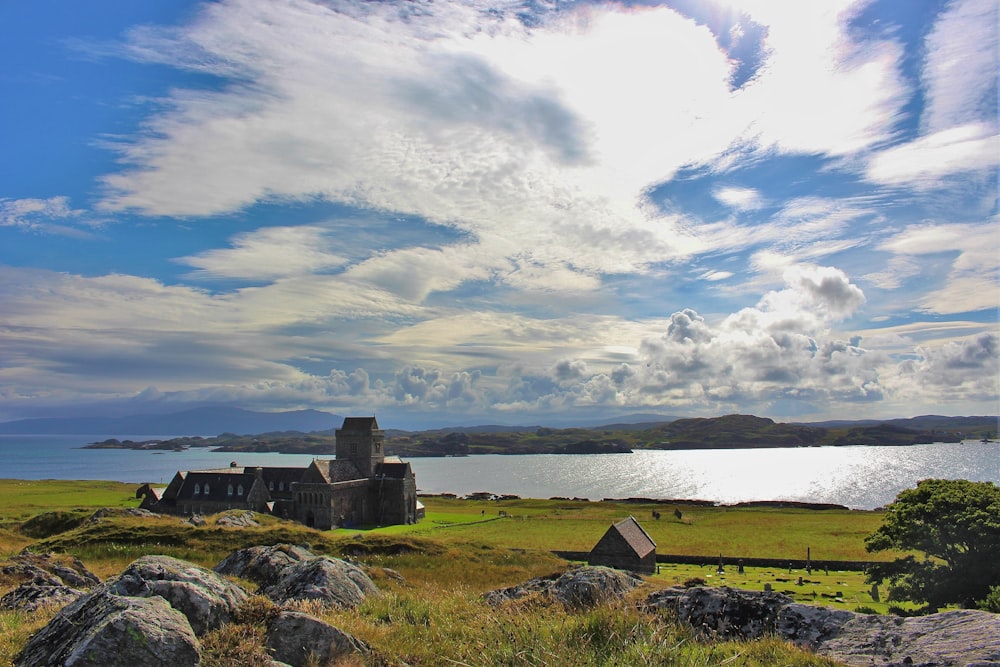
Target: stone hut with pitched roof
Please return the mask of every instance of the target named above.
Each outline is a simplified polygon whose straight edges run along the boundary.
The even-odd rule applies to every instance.
[[[656,544],[632,515],[611,526],[590,552],[588,560],[589,565],[605,566],[640,573],[653,574],[656,570]]]
[[[384,454],[384,434],[374,417],[348,417],[336,432],[336,460],[316,459],[306,468],[264,467],[241,467],[233,463],[229,468],[178,472],[162,494],[144,484],[137,492],[137,497],[144,497],[141,507],[157,512],[185,515],[214,513],[231,509],[247,509],[292,519],[319,529],[363,525],[387,525],[413,523],[422,517],[422,506],[417,502],[415,477],[409,463]]]

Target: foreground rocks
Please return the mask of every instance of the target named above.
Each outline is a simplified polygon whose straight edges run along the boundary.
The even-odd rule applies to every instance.
[[[598,566],[587,566],[570,570],[558,576],[535,578],[517,586],[488,592],[484,597],[487,603],[496,605],[534,595],[553,600],[571,609],[588,608],[623,598],[642,581],[638,576],[624,571]]]
[[[1000,616],[982,611],[968,610],[950,611],[926,616],[909,618],[863,614],[795,603],[786,596],[775,593],[699,587],[665,589],[647,597],[648,608],[670,610],[705,636],[728,639],[755,639],[768,635],[774,635],[849,665],[891,667],[938,667],[955,666],[1000,667]]]
[[[197,666],[201,660],[199,637],[236,620],[249,597],[248,592],[214,571],[168,556],[144,556],[134,562],[119,576],[78,597],[58,613],[47,626],[32,636],[13,664],[17,667],[48,665],[121,667],[143,665]],[[245,578],[270,584],[260,590],[280,604],[298,600],[313,600],[342,607],[355,606],[368,595],[380,593],[374,583],[356,566],[328,557],[321,557],[301,547],[279,545],[235,552],[218,565],[216,570],[237,572]],[[281,609],[269,623],[263,640],[274,661],[287,665],[324,664],[354,653],[367,654],[371,649],[363,642],[311,615]]]

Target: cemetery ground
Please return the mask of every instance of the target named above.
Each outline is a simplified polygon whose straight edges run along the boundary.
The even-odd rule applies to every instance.
[[[199,529],[175,516],[148,518],[113,515],[99,521],[88,521],[97,508],[137,506],[134,483],[0,480],[0,565],[23,549],[76,556],[102,578],[117,574],[142,554],[165,554],[211,567],[235,549],[260,544],[307,543],[317,552],[352,559],[369,567],[385,594],[353,612],[323,612],[330,621],[391,655],[404,656],[410,664],[487,664],[530,664],[525,650],[551,656],[544,664],[574,664],[582,644],[593,655],[579,664],[607,664],[608,655],[634,656],[634,661],[678,648],[677,665],[718,664],[739,654],[738,664],[833,664],[777,642],[703,643],[666,621],[640,614],[633,605],[575,614],[554,611],[530,602],[501,611],[482,609],[481,593],[566,569],[570,565],[552,551],[588,551],[614,521],[634,515],[658,545],[657,553],[707,557],[697,564],[661,563],[659,574],[648,576],[640,594],[701,579],[707,584],[761,590],[768,586],[799,601],[852,610],[861,607],[885,614],[888,602],[873,600],[863,572],[822,567],[825,560],[857,561],[895,558],[894,553],[866,554],[862,540],[881,524],[881,512],[782,508],[739,508],[648,503],[515,499],[499,501],[422,497],[428,515],[416,525],[320,531],[269,516],[255,515],[261,526],[239,529],[216,527],[213,516]],[[0,666],[8,665],[25,640],[51,616],[0,612]],[[769,558],[804,561],[809,549],[814,568],[745,566],[742,574],[729,558]],[[0,596],[16,585],[0,576]],[[233,639],[222,639],[222,653],[233,650]],[[719,553],[728,561],[718,573]]]

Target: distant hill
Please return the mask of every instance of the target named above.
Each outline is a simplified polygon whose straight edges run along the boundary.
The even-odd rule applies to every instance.
[[[957,416],[953,417],[936,415],[924,415],[911,418],[903,418],[884,420],[861,420],[851,421],[839,420],[809,423],[804,425],[822,428],[852,428],[878,425],[883,424],[915,430],[976,433],[985,432],[996,434],[1000,428],[1000,418],[993,416]]]
[[[271,413],[252,411],[228,407],[203,407],[167,414],[151,414],[114,418],[103,417],[27,419],[0,423],[0,434],[84,434],[117,435],[196,435],[213,436],[226,433],[243,435],[285,431],[313,432],[340,427],[344,419],[340,415],[314,410],[303,410]]]

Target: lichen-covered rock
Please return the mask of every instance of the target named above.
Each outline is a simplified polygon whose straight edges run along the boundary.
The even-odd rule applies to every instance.
[[[123,517],[154,518],[158,515],[146,509],[138,508],[102,508],[97,510],[88,518],[87,523],[91,524],[100,522],[102,519],[112,517]]]
[[[760,637],[775,631],[779,610],[792,603],[792,599],[779,593],[738,590],[727,587],[695,587],[687,588],[676,587],[654,592],[647,599],[647,606],[655,608],[672,610],[680,620],[687,623],[706,636],[731,639],[750,639]]]
[[[705,634],[715,637],[750,639],[773,635],[850,665],[889,667],[946,667],[955,666],[1000,667],[1000,616],[982,611],[968,610],[952,611],[912,618],[872,615],[794,603],[785,595],[720,588],[670,588],[651,594],[647,599],[648,607],[672,610],[679,618]]]
[[[1000,615],[978,610],[953,610],[925,616],[908,618],[858,614],[842,626],[837,636],[822,642],[817,648],[818,653],[852,665],[870,665],[874,663],[883,667],[944,667],[955,666],[1000,667]]]
[[[806,604],[789,604],[779,610],[775,626],[775,633],[799,646],[814,649],[827,640],[837,635],[845,624],[859,615],[853,612]]]
[[[214,569],[219,574],[234,576],[252,581],[262,586],[269,586],[279,581],[286,567],[292,564],[316,558],[316,554],[304,547],[290,544],[278,544],[270,546],[252,546],[235,551],[216,565]]]
[[[100,583],[99,578],[88,570],[77,558],[55,557],[51,554],[37,554],[26,552],[12,558],[10,563],[2,568],[2,572],[5,576],[21,580],[20,585],[0,598],[0,609],[18,610],[32,612],[44,606],[62,606],[83,595],[84,591]]]
[[[484,597],[487,603],[494,605],[536,594],[560,603],[569,608],[585,608],[623,598],[642,581],[640,577],[628,572],[600,566],[587,566],[574,569],[557,576],[535,578],[517,586],[488,592]]]
[[[76,557],[69,558],[56,556],[52,554],[38,554],[30,552],[24,552],[11,558],[10,564],[3,567],[1,571],[6,576],[18,578],[25,582],[54,586],[61,585],[76,588],[90,588],[100,583],[100,579],[86,568],[84,564]]]
[[[248,598],[248,594],[241,588],[212,571],[172,557],[158,555],[142,557],[135,561],[116,579],[109,583],[110,592],[120,595],[141,597],[160,596],[167,600],[172,607],[183,613],[198,636],[230,621],[242,603]]]
[[[370,647],[362,641],[323,621],[306,613],[291,611],[284,611],[277,616],[268,627],[266,645],[275,660],[296,667],[308,664],[326,664],[352,653],[370,654]]]
[[[31,637],[14,662],[15,667],[133,667],[137,665],[170,665],[174,667],[197,666],[200,662],[199,646],[193,631],[186,618],[160,597],[142,599],[117,596],[102,587],[66,606],[43,628]]]
[[[323,556],[294,563],[285,568],[280,579],[275,584],[263,587],[259,592],[280,604],[296,600],[317,600],[323,603],[343,608],[351,608],[356,606],[368,596],[378,594],[379,590],[366,573],[356,566],[339,559]]]
[[[216,519],[216,526],[238,528],[243,528],[256,527],[260,525],[255,518],[255,513],[251,511],[229,511]]]
[[[20,585],[0,598],[0,609],[13,610],[18,610],[26,612],[33,612],[43,607],[52,606],[63,606],[82,596],[85,592],[59,584],[53,585],[39,584],[28,582]]]

